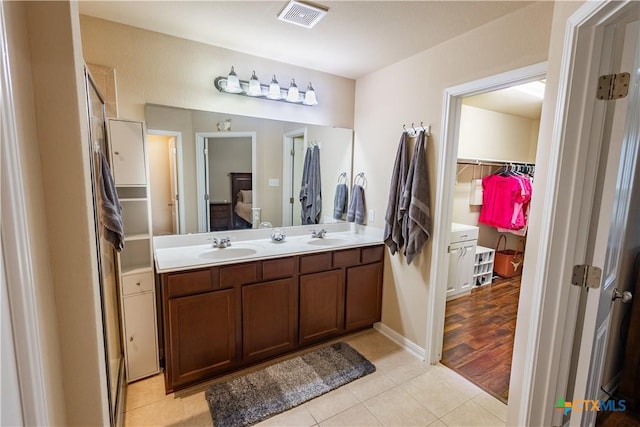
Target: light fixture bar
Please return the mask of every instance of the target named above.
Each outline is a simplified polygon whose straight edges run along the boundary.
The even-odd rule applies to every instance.
[[[254,98],[258,98],[287,103],[292,104],[299,104],[309,106],[316,105],[315,91],[311,85],[308,85],[314,93],[313,97],[307,96],[305,91],[298,90],[297,100],[288,99],[289,87],[280,87],[281,98],[279,99],[268,97],[269,91],[269,85],[267,85],[260,83],[261,94],[257,95],[251,95],[249,91],[250,81],[239,80],[241,91],[227,91],[227,84],[228,78],[225,76],[220,76],[215,78],[214,83],[216,89],[223,93],[238,95]],[[308,99],[313,99],[314,103],[310,103]]]

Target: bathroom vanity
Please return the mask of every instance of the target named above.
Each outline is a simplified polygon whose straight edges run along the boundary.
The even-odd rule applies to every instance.
[[[324,239],[313,239],[304,227],[294,227],[301,235],[288,237],[282,244],[273,242],[263,234],[269,230],[248,230],[231,234],[232,246],[223,249],[212,248],[210,244],[156,248],[156,265],[162,296],[162,319],[164,332],[165,378],[166,393],[172,392],[236,369],[353,331],[371,326],[380,319],[384,249],[381,232],[358,226],[356,231],[329,231]],[[336,224],[337,229],[356,226],[352,224]],[[222,233],[206,233],[213,237]],[[258,238],[250,239],[252,231]]]

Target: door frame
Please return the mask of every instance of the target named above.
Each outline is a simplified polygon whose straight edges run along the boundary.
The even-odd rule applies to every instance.
[[[429,288],[428,324],[426,341],[427,345],[425,353],[428,360],[432,365],[439,362],[442,356],[446,301],[446,287],[448,275],[448,250],[451,224],[453,216],[453,191],[456,178],[456,163],[459,141],[459,132],[463,98],[510,87],[544,78],[547,72],[547,61],[492,76],[445,89],[443,105],[442,141],[444,149],[439,152],[438,169],[443,172],[438,174],[435,207],[435,221],[430,277],[435,278],[436,285]]]
[[[304,127],[288,131],[283,134],[283,164],[282,187],[282,226],[292,226],[292,205],[288,202],[289,196],[288,192],[293,183],[293,170],[291,166],[290,157],[294,142],[293,142],[296,137],[303,136],[305,147],[306,145],[308,128]]]
[[[183,168],[182,132],[166,130],[152,129],[147,129],[147,135],[155,135],[175,137],[176,141],[176,164],[178,187],[178,204],[179,218],[177,234],[185,233],[186,228],[185,211],[184,173]]]
[[[224,132],[195,132],[196,152],[196,176],[198,219],[198,226],[199,232],[209,232],[209,210],[205,198],[208,182],[205,182],[205,174],[204,163],[205,159],[204,150],[206,138],[245,138],[250,137],[252,146],[252,190],[252,207],[259,207],[259,199],[258,192],[255,191],[257,184],[256,176],[257,170],[257,135],[256,131],[237,132],[228,131]]]

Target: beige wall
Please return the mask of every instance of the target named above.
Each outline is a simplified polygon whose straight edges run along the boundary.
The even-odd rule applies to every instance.
[[[462,105],[461,116],[458,153],[458,158],[485,159],[491,159],[505,161],[535,162],[535,155],[537,144],[539,121],[522,117],[492,111],[468,105]]]
[[[443,91],[449,87],[547,60],[549,34],[554,3],[542,2],[522,9],[414,56],[359,79],[356,84],[354,171],[364,171],[368,179],[369,189],[366,193],[367,205],[376,211],[376,219],[372,224],[383,228],[392,168],[403,124],[422,121],[432,125],[432,134],[427,147],[427,153],[432,202],[437,175],[436,154],[444,148],[440,146]],[[429,274],[432,244],[428,243],[420,256],[408,267],[403,256],[387,257],[385,264],[382,322],[392,329],[424,348],[426,339],[428,287],[432,285]],[[406,84],[394,86],[394,90],[380,91],[389,81],[402,81]]]
[[[154,236],[159,235],[174,234],[173,226],[172,213],[173,207],[168,205],[171,198],[171,179],[169,149],[170,149],[170,141],[172,137],[160,135],[147,135],[147,146],[149,165],[150,196],[152,224],[152,232]]]
[[[204,110],[299,122],[353,128],[353,105],[355,84],[353,80],[224,49],[86,16],[81,16],[83,52],[86,61],[115,69],[117,74],[118,110],[121,118],[144,121],[144,103],[152,103]],[[304,86],[308,80],[313,82],[318,98],[319,105],[311,107],[231,95],[218,92],[213,85],[214,77],[227,75],[232,64],[241,79],[247,80],[253,69],[265,83],[274,73],[280,82],[287,82],[293,78]]]
[[[56,425],[103,425],[108,422],[104,355],[96,259],[96,253],[90,181],[87,114],[76,4],[61,2],[4,3],[7,9],[12,82],[16,101],[18,144],[21,156],[21,172],[26,185],[25,198],[28,214],[28,232],[24,238],[30,241],[39,323],[39,338],[43,345],[42,360],[45,382],[42,387],[50,406],[44,410],[49,412],[49,422]]]

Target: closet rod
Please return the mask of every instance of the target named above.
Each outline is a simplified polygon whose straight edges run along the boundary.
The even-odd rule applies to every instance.
[[[457,158],[457,164],[471,165],[490,166],[495,166],[516,165],[535,166],[535,163],[533,163],[518,161],[497,160],[491,159],[477,159],[461,158]]]

